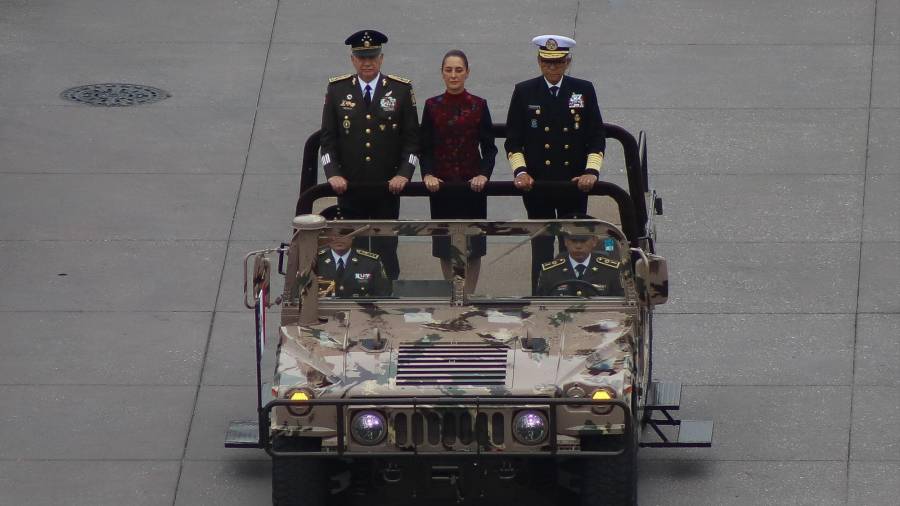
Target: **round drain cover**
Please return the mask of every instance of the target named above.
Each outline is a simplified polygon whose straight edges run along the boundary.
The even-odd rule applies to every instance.
[[[100,84],[91,84],[70,88],[62,92],[61,97],[67,100],[97,106],[120,107],[157,102],[171,96],[165,91],[154,87],[143,85],[119,83],[104,83]]]

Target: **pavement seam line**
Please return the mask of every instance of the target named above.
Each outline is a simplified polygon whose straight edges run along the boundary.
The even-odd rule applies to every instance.
[[[870,154],[870,137],[872,118],[872,106],[874,83],[875,58],[878,27],[877,23],[878,11],[878,0],[873,0],[873,14],[870,68],[868,102],[868,110],[865,139],[865,151],[863,171],[863,183],[859,224],[860,235],[858,255],[857,286],[857,294],[855,302],[855,315],[853,329],[851,378],[848,434],[846,458],[845,485],[845,504],[849,506],[851,485],[850,466],[852,459],[852,451],[854,419],[854,394],[856,386],[856,379],[857,351],[860,315],[859,313],[862,288],[861,283],[861,278],[863,262],[863,250],[865,243],[865,212],[866,192]]]
[[[172,502],[172,506],[176,506],[192,429],[197,412],[200,392],[203,386],[203,379],[216,318],[216,313],[228,263],[229,247],[235,224],[240,202],[241,193],[245,179],[258,118],[265,79],[274,38],[280,4],[280,0],[276,0],[266,55],[262,69],[256,105],[254,112],[240,181],[238,187],[229,232],[225,244],[225,250],[222,267],[220,271],[218,287],[212,310],[207,337],[193,401],[193,409],[188,424],[181,456],[179,462]]]

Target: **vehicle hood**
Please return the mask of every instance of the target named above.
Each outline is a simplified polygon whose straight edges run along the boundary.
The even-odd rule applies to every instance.
[[[310,326],[285,326],[281,328],[281,351],[275,377],[276,388],[282,392],[299,385],[313,388],[319,395],[357,397],[378,396],[481,395],[554,396],[567,384],[610,385],[619,388],[632,373],[633,317],[629,308],[593,308],[583,305],[549,307],[533,305],[516,308],[453,307],[407,308],[361,304],[350,309],[334,311],[321,324]],[[412,384],[404,380],[404,357],[410,355],[444,357],[431,361],[440,364],[462,360],[453,356],[454,350],[462,350],[476,362],[481,355],[491,355],[506,363],[503,368],[495,360],[495,368],[502,371],[489,386],[456,377],[440,384]],[[464,373],[466,378],[479,377],[477,364]],[[382,349],[366,349],[379,340],[384,343]]]

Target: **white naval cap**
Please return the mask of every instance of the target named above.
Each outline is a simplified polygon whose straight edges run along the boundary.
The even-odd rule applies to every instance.
[[[567,57],[571,49],[576,45],[576,41],[568,37],[557,35],[540,35],[532,39],[532,43],[538,46],[538,54],[541,59],[558,59]]]

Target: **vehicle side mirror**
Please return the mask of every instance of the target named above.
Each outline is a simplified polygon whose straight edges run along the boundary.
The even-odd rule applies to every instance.
[[[638,259],[635,265],[635,275],[638,292],[642,302],[652,306],[666,303],[668,299],[668,275],[667,262],[665,258],[654,254],[647,254]]]

